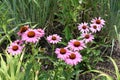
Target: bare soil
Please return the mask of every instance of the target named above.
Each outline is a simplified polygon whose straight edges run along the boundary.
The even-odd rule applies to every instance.
[[[113,80],[116,80],[115,70],[112,62],[106,57],[104,60],[104,62],[98,62],[98,63],[95,68],[97,70],[103,71],[103,72],[108,74],[109,75],[115,79]],[[119,69],[120,72],[120,46],[118,42],[119,41],[116,41],[114,46],[113,49],[112,55],[111,53],[110,55],[112,48],[108,48],[107,53],[103,56],[108,56],[112,57],[115,61]],[[84,75],[80,75],[80,76],[79,80],[90,80],[94,77],[93,76],[92,74],[94,73],[89,73],[88,73]],[[103,80],[101,79],[95,79],[98,80]],[[97,73],[96,75],[98,75]],[[94,74],[94,75],[95,75],[96,74]]]

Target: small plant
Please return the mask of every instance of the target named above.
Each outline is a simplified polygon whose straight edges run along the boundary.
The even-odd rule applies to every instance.
[[[3,80],[23,80],[23,75],[24,77],[25,72],[21,71],[22,62],[24,54],[24,50],[20,56],[19,54],[13,57],[12,55],[9,55],[6,51],[4,55],[0,55],[0,79]],[[3,58],[6,57],[6,59]]]

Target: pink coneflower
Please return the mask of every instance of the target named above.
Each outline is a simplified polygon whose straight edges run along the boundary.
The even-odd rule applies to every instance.
[[[74,51],[78,51],[84,49],[86,47],[83,41],[74,39],[72,41],[71,39],[69,43],[68,41],[68,46],[67,47]]]
[[[62,38],[58,35],[56,34],[52,34],[54,35],[50,35],[47,37],[47,41],[50,43],[56,44],[56,43],[60,42]]]
[[[16,40],[12,43],[17,43],[18,45],[22,45],[23,43],[23,41],[21,40]]]
[[[67,58],[69,54],[68,51],[70,51],[66,48],[56,48],[55,53],[57,54],[57,58],[61,58],[59,59],[65,60],[66,58],[66,56]]]
[[[84,33],[80,35],[82,36],[80,37],[85,38],[82,40],[86,42],[84,43],[92,42],[94,38],[94,36],[90,33]]]
[[[103,27],[105,25],[105,21],[102,19],[100,18],[102,17],[98,17],[98,18],[93,19],[90,21],[94,24],[97,24],[98,26]]]
[[[78,63],[82,61],[82,56],[79,54],[81,53],[69,51],[69,58],[68,56],[65,60],[66,63],[73,66],[73,65],[77,65]]]
[[[37,30],[39,33],[39,37],[43,37],[45,34],[44,30],[42,29],[37,29]]]
[[[90,29],[93,33],[97,33],[96,32],[101,30],[101,27],[96,24],[90,24]]]
[[[16,43],[10,43],[12,44],[9,46],[7,51],[9,51],[7,52],[13,55],[20,54],[22,51],[23,47],[19,45]]]
[[[26,25],[22,26],[17,34],[20,36],[25,32],[28,30],[29,26],[30,25]]]
[[[79,30],[83,33],[85,32],[89,32],[89,31],[88,27],[89,29],[88,23],[84,22],[84,23],[79,24],[78,29]]]
[[[39,32],[35,29],[28,29],[22,36],[22,40],[26,42],[30,42],[34,43],[38,42],[39,38]]]

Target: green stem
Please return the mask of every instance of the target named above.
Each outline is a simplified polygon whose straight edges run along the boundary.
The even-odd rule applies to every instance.
[[[17,69],[16,74],[17,75],[19,75],[20,69],[22,62],[25,51],[25,49],[24,49],[20,58]]]
[[[54,57],[54,53],[55,45],[52,45],[52,57]]]
[[[11,76],[11,80],[15,80],[14,68],[13,64],[14,65],[13,61],[10,68]]]
[[[36,44],[31,43],[32,51],[32,55],[30,59],[32,64],[33,64],[33,68],[32,68],[34,73],[33,74],[33,80],[35,77],[35,80],[37,80],[37,77],[35,71],[36,73],[34,66],[36,61],[34,57],[35,57],[35,55],[39,52],[36,52],[35,45]]]

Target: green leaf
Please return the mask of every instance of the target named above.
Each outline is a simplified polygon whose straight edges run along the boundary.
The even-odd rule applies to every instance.
[[[62,44],[66,46],[68,44],[64,42],[59,42],[59,44]]]
[[[26,68],[24,78],[24,80],[30,80],[31,76],[30,78],[30,73],[32,66],[33,68],[33,63],[29,63]]]
[[[72,37],[71,31],[69,27],[67,26],[66,26],[63,32],[65,33],[65,37],[68,42]]]
[[[15,20],[15,18],[10,18],[12,19],[8,19],[7,22],[8,23],[9,23]]]

